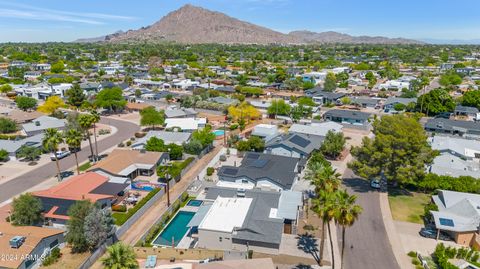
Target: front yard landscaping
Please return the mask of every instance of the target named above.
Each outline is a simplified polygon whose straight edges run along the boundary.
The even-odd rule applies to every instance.
[[[388,197],[393,219],[395,220],[423,224],[424,206],[430,202],[430,195],[428,194],[414,192],[410,192],[405,190],[391,189],[393,190],[389,190],[389,195]]]

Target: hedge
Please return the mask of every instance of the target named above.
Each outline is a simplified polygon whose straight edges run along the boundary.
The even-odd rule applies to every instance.
[[[112,215],[115,220],[115,224],[118,226],[121,226],[143,206],[155,195],[161,190],[160,188],[156,188],[150,192],[139,202],[133,207],[129,209],[126,213],[114,212]]]
[[[157,173],[158,177],[163,178],[165,178],[165,173],[168,168],[168,173],[170,177],[171,178],[175,179],[179,179],[181,175],[181,173],[190,163],[194,161],[195,157],[190,157],[181,162],[175,162],[170,166],[162,166],[158,168]]]

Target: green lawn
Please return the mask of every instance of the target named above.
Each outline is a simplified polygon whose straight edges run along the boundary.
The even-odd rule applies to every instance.
[[[90,162],[86,162],[86,163],[80,165],[79,168],[80,171],[85,171],[91,167],[91,163]]]
[[[424,213],[424,207],[430,200],[430,195],[421,193],[394,190],[389,192],[389,201],[390,207],[392,214],[393,219],[396,220],[417,223],[422,224],[423,222],[422,216]]]

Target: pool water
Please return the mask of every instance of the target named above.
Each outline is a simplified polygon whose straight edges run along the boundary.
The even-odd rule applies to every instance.
[[[189,206],[198,207],[202,205],[203,201],[199,200],[191,200],[186,204]]]
[[[218,138],[218,136],[222,136],[226,133],[225,132],[224,130],[217,129],[219,130],[215,130],[211,133],[214,133]]]
[[[177,246],[179,242],[183,239],[188,230],[187,225],[196,213],[194,212],[179,211],[152,243],[154,245],[172,246],[172,241],[174,242],[173,246]]]

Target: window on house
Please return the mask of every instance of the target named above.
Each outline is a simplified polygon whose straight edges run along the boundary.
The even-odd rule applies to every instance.
[[[248,180],[244,179],[242,179],[242,183],[247,184],[248,182]]]
[[[222,242],[222,239],[224,238],[220,237],[219,238],[219,242]]]

